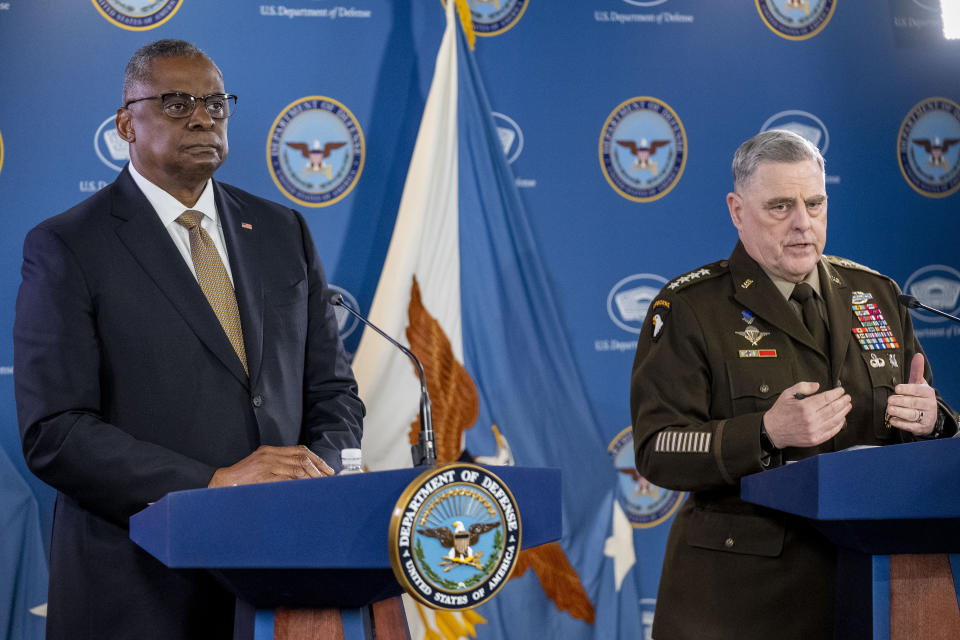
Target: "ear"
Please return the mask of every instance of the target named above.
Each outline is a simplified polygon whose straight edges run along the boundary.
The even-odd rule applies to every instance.
[[[742,213],[743,201],[741,196],[733,192],[729,192],[726,197],[726,201],[733,225],[740,231],[742,230]]]
[[[116,130],[122,139],[129,143],[135,142],[135,133],[131,114],[129,110],[121,107],[117,111],[115,122]]]

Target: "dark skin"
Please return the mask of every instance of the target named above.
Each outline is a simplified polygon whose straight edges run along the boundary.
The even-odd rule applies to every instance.
[[[145,100],[118,109],[115,123],[119,135],[129,143],[131,163],[141,175],[173,196],[187,208],[195,205],[210,179],[226,158],[228,152],[227,119],[213,119],[200,104],[188,118],[174,119],[164,114],[159,100]],[[305,445],[279,447],[262,446],[245,458],[230,466],[217,469],[207,486],[215,487],[334,475],[332,468]],[[209,59],[202,57],[159,58],[152,62],[148,80],[127,87],[126,100],[175,92],[188,93],[198,97],[225,92],[221,72]]]

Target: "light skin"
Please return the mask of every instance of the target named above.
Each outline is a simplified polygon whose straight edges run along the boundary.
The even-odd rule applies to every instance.
[[[731,219],[748,254],[770,273],[793,283],[802,282],[817,266],[825,246],[827,225],[827,201],[824,172],[814,159],[794,163],[764,162],[757,167],[752,176],[725,197]],[[817,446],[835,436],[844,426],[846,416],[852,408],[852,399],[841,386],[819,393],[819,383],[802,381],[786,389],[764,416],[764,428],[776,448]],[[891,426],[919,435],[929,434],[934,427],[937,415],[935,392],[923,379],[924,361],[920,353],[911,360],[909,382],[898,386],[888,400],[887,409]]]
[[[159,100],[146,100],[118,109],[115,123],[118,132],[129,144],[131,162],[140,174],[172,195],[188,209],[195,205],[209,180],[225,160],[228,152],[227,119],[212,119],[200,103],[189,117],[177,119],[164,115]],[[233,465],[216,470],[208,486],[216,487],[294,479],[322,477],[333,475],[333,469],[305,445],[279,447],[261,446],[251,454]],[[128,87],[127,100],[173,92],[183,92],[199,97],[225,92],[222,76],[216,66],[207,58],[158,58],[151,63],[149,80]]]

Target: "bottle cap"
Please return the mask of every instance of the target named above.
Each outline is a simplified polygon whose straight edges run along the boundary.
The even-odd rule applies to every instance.
[[[347,448],[341,450],[340,455],[343,466],[361,466],[362,452],[360,448]]]

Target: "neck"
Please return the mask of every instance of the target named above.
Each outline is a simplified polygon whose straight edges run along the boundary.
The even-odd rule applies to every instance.
[[[142,169],[135,163],[135,158],[131,157],[131,164],[142,177],[169,194],[186,207],[190,208],[196,205],[206,186],[207,182],[211,177],[210,175],[196,176],[179,176],[175,179],[166,178],[154,175],[150,172]]]

